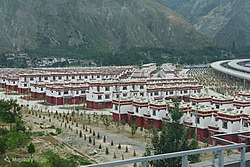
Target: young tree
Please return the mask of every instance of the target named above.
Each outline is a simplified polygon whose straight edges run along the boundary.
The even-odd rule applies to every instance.
[[[5,153],[7,147],[5,142],[4,138],[0,138],[0,155]]]
[[[197,141],[195,137],[191,142],[189,142],[187,133],[186,129],[183,125],[179,124],[179,121],[182,116],[182,115],[179,108],[179,103],[175,102],[174,101],[174,106],[173,108],[169,108],[170,115],[171,117],[171,121],[166,123],[166,126],[164,126],[161,133],[159,133],[155,132],[153,135],[152,142],[154,153],[155,155],[159,154],[176,152],[181,151],[187,150],[194,149],[198,148]],[[173,166],[177,167],[181,166],[181,158],[172,158],[170,159],[154,161],[152,166],[159,167],[173,167]],[[189,160],[193,162],[197,161],[199,158],[199,154],[198,157],[195,157],[189,156]]]
[[[132,139],[134,136],[134,135],[138,129],[138,127],[135,121],[130,125],[131,129],[131,133]]]
[[[118,134],[120,131],[121,123],[120,122],[116,122],[115,124],[117,129]]]
[[[121,144],[119,142],[118,149],[121,149]]]
[[[92,123],[91,122],[91,115],[89,113],[87,117],[88,119],[88,124]]]
[[[108,154],[109,154],[109,151],[107,147],[106,148],[105,153]]]
[[[81,139],[82,137],[82,131],[80,131],[79,136]]]
[[[126,154],[128,151],[128,147],[126,145],[125,150]]]
[[[120,122],[120,126],[121,124],[123,131],[124,129],[126,124],[125,120],[122,119]]]
[[[109,116],[105,115],[106,116],[103,116],[102,120],[104,125],[106,128],[107,130],[110,125],[111,121],[111,120]]]
[[[141,126],[140,129],[141,135],[143,132],[143,126]]]
[[[205,143],[205,147],[208,147],[209,143],[209,138],[205,138],[203,142]]]
[[[31,156],[32,159],[32,156],[35,152],[35,145],[34,147],[33,143],[30,143],[28,146],[28,152]]]

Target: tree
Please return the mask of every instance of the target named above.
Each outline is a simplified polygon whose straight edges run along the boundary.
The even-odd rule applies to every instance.
[[[106,148],[105,153],[108,154],[109,154],[109,151],[107,147]]]
[[[115,123],[117,130],[118,134],[120,131],[120,127],[121,123],[120,122],[116,122],[118,123]]]
[[[82,137],[82,131],[80,131],[79,136],[81,139]]]
[[[138,127],[135,121],[132,121],[134,122],[130,125],[131,129],[131,133],[132,139],[134,135],[138,129]]]
[[[128,151],[128,147],[126,145],[125,150],[126,154]]]
[[[205,143],[205,147],[208,147],[209,143],[209,138],[205,138],[203,142]]]
[[[126,124],[125,120],[122,119],[120,122],[120,126],[121,124],[123,131]]]
[[[106,128],[107,130],[110,125],[111,121],[111,120],[109,116],[106,115],[102,117],[102,119],[103,123]]]
[[[121,149],[121,144],[119,142],[118,149]]]
[[[3,118],[0,118],[4,121],[3,122],[11,124],[10,125],[11,130],[12,128],[12,123],[15,123],[16,120],[15,115],[14,113],[8,112],[3,112],[3,114],[2,112],[0,116]]]
[[[0,155],[5,153],[6,147],[5,141],[3,137],[2,139],[0,136]]]
[[[35,147],[33,143],[30,143],[27,148],[28,148],[28,152],[31,156],[32,159],[32,156],[35,152]]]
[[[170,114],[171,118],[171,121],[166,123],[166,124],[163,128],[161,133],[159,133],[155,132],[153,135],[152,142],[154,153],[155,155],[160,154],[169,153],[187,150],[193,149],[197,149],[198,147],[198,143],[195,137],[193,140],[192,138],[191,143],[188,139],[187,131],[184,125],[179,124],[179,121],[182,116],[182,115],[179,108],[179,104],[175,100],[174,105],[174,107],[170,108],[169,109]],[[174,158],[163,160],[154,161],[152,166],[159,167],[163,166],[166,167],[173,167],[173,166],[177,167],[181,166],[181,158],[177,157],[179,158]],[[189,160],[193,162],[197,162],[199,158],[199,155],[195,157],[193,156],[189,156]]]

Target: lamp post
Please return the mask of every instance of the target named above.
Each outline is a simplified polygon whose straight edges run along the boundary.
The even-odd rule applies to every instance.
[[[121,87],[120,80],[119,78],[118,81],[118,86],[119,100],[118,106],[119,114],[119,124],[121,120],[121,113],[120,108],[121,94],[121,90],[120,85]]]

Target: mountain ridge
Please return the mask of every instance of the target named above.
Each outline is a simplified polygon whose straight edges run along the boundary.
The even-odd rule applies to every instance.
[[[0,42],[1,52],[6,51],[13,51],[32,50],[41,48],[73,48],[85,50],[115,50],[126,47],[143,47],[185,49],[195,49],[210,45],[211,41],[204,36],[196,32],[190,23],[170,9],[153,0],[146,1],[142,0],[135,1],[133,0],[41,0],[19,0],[13,1],[3,0],[0,10],[0,25],[1,23],[0,34],[2,38]]]
[[[201,33],[209,37],[214,39],[225,47],[233,51],[240,50],[250,50],[250,14],[250,1],[246,0],[192,0],[182,0],[178,1],[168,0],[159,0],[164,4],[174,10],[181,13],[185,17],[190,21],[195,29]]]

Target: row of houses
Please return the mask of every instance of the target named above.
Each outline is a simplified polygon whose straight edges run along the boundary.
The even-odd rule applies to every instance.
[[[180,110],[183,114],[180,123],[190,128],[189,129],[189,134],[191,138],[193,134],[197,130],[198,140],[203,142],[206,139],[210,139],[211,136],[218,134],[240,132],[250,132],[250,92],[239,92],[237,97],[225,96],[218,97],[206,95],[204,91],[200,93],[191,95],[188,102],[182,100],[178,102]],[[112,110],[113,120],[117,122],[123,120],[130,124],[134,122],[140,127],[149,128],[149,125],[157,129],[161,129],[164,122],[167,121],[171,121],[170,111],[174,106],[172,99],[159,99],[140,97],[134,97],[132,98],[118,98],[113,100],[113,106]],[[225,137],[228,140],[236,142],[245,142],[248,146],[250,143],[250,137],[248,133],[239,136],[229,135]]]
[[[97,109],[112,108],[112,100],[116,97],[132,97],[136,96],[162,98],[176,96],[187,96],[190,94],[195,93],[201,90],[203,87],[199,85],[191,79],[186,77],[172,76],[173,72],[171,69],[174,65],[168,64],[161,66],[161,73],[167,74],[171,73],[171,76],[167,77],[152,77],[157,71],[157,67],[155,63],[149,63],[151,64],[146,64],[141,67],[132,66],[112,67],[100,67],[70,68],[44,68],[22,69],[0,69],[1,74],[0,77],[0,86],[9,92],[14,91],[28,95],[35,99],[40,99],[52,104],[58,105],[71,104],[77,104],[85,102],[88,108]]]

